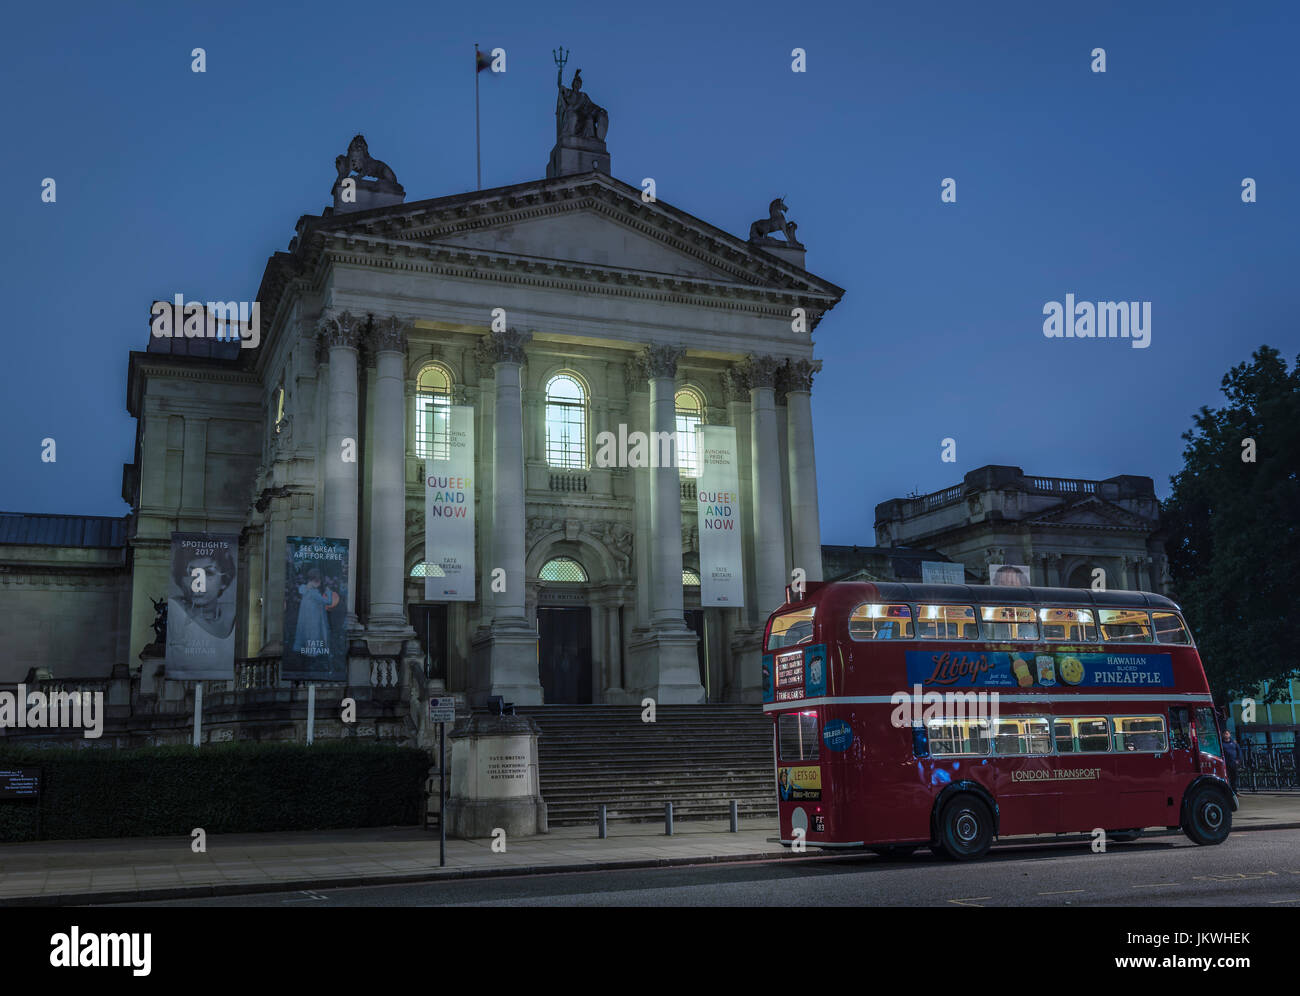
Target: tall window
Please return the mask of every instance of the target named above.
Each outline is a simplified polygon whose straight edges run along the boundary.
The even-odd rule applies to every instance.
[[[276,390],[275,401],[275,415],[274,430],[277,434],[281,432],[283,426],[285,391],[282,383]]]
[[[704,406],[702,397],[694,390],[687,388],[677,392],[675,396],[677,441],[680,476],[694,478],[699,476],[699,464],[695,428],[703,423]]]
[[[550,379],[546,388],[546,459],[549,466],[561,468],[586,469],[586,400],[584,388],[573,375],[559,374]]]
[[[417,380],[416,403],[416,451],[419,456],[426,459],[445,460],[450,456],[448,438],[449,412],[451,401],[451,379],[449,373],[441,366],[429,366],[422,369]]]

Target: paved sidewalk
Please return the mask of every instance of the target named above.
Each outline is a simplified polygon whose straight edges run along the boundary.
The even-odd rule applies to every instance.
[[[800,856],[775,842],[776,823],[742,822],[740,833],[730,834],[724,822],[677,822],[675,836],[664,836],[662,823],[611,824],[609,839],[596,839],[594,827],[561,827],[544,836],[507,840],[505,854],[492,851],[491,840],[447,840],[447,868],[439,868],[437,834],[412,827],[208,836],[206,853],[193,854],[189,836],[177,837],[0,844],[0,905],[56,905],[157,900],[208,895],[401,883],[448,878],[545,873],[780,858],[806,860],[835,856],[815,848]],[[1241,810],[1234,815],[1234,831],[1300,826],[1300,792],[1241,796]]]

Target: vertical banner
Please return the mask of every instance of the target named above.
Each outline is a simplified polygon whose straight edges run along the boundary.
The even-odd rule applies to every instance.
[[[700,473],[697,483],[699,545],[700,549],[701,606],[744,606],[744,591],[736,430],[729,426],[696,426]]]
[[[171,549],[171,577],[168,602],[166,652],[166,678],[174,680],[232,680],[234,676],[236,575],[238,536],[173,532]]]
[[[430,601],[474,601],[476,580],[475,553],[474,410],[472,406],[451,406],[447,409],[445,435],[434,425],[433,454],[425,463],[426,481],[425,598]]]
[[[346,617],[348,600],[347,575],[349,540],[290,536],[286,542],[286,581],[281,676],[282,680],[345,681],[347,677],[347,658]]]

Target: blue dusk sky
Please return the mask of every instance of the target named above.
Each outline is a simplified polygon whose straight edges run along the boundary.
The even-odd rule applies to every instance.
[[[814,335],[824,365],[812,393],[824,542],[872,544],[876,502],[956,484],[968,469],[996,462],[1051,476],[1151,475],[1162,497],[1181,464],[1181,436],[1199,405],[1218,405],[1221,375],[1266,342],[1292,360],[1300,350],[1296,308],[1298,4],[955,2],[900,5],[738,2],[574,5],[506,0],[494,4],[208,3],[19,4],[6,11],[5,135],[7,357],[0,369],[0,510],[122,515],[121,465],[132,460],[134,423],[125,411],[127,351],[145,347],[152,298],[251,299],[269,253],[286,248],[298,217],[326,206],[337,156],[360,131],[416,200],[475,188],[473,43],[507,49],[507,74],[481,77],[484,187],[540,178],[554,139],[554,47],[563,43],[594,100],[609,110],[613,174],[634,185],[654,176],[659,198],[742,238],[775,195],[784,194],[813,272],[847,289]],[[1043,337],[1043,306],[1071,294],[1081,301],[1151,301],[1152,345]],[[1258,203],[1241,202],[1242,178],[1258,181]],[[942,178],[956,179],[957,203],[940,203]],[[190,72],[192,48],[207,50],[207,73]],[[57,463],[40,462],[42,438],[57,440]],[[807,73],[791,72],[792,48],[807,50]],[[57,202],[41,203],[42,178],[57,180]],[[956,439],[956,464],[940,460],[944,437]],[[1106,73],[1091,72],[1093,48],[1105,48]]]

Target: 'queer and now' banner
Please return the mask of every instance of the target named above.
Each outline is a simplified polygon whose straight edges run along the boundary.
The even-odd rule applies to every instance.
[[[470,406],[450,406],[446,418],[446,439],[440,439],[435,425],[435,455],[425,461],[426,497],[425,598],[431,601],[473,601],[475,597],[475,520],[474,409]]]
[[[744,606],[744,597],[738,469],[735,428],[728,426],[698,426],[696,430],[700,469],[697,485],[701,588],[701,606]]]

